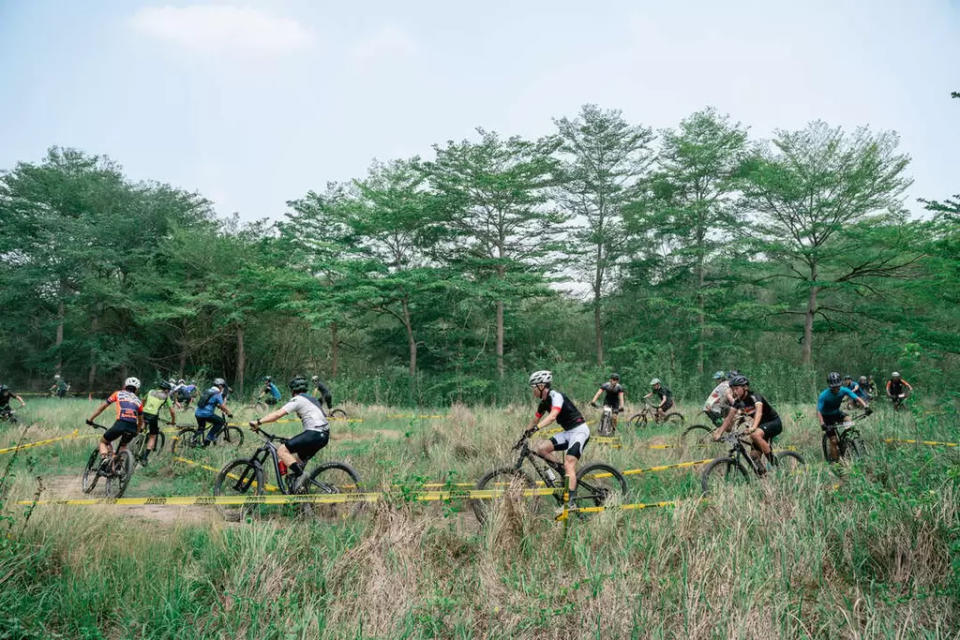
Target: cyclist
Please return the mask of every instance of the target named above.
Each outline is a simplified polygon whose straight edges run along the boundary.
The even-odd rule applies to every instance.
[[[865,401],[854,393],[850,388],[843,386],[840,374],[836,372],[830,372],[827,377],[828,387],[819,395],[817,405],[817,414],[821,429],[828,433],[831,462],[839,459],[839,451],[838,438],[835,425],[842,423],[846,416],[840,409],[844,397],[849,398],[851,402],[859,404],[869,413],[869,407]]]
[[[749,381],[745,376],[737,375],[729,381],[730,390],[735,401],[734,408],[738,411],[729,411],[723,423],[714,433],[713,440],[719,442],[721,435],[733,426],[735,416],[740,412],[753,419],[753,424],[744,434],[749,436],[756,447],[762,455],[766,455],[771,464],[775,464],[770,444],[771,440],[782,432],[782,422],[777,412],[765,397],[751,390]]]
[[[144,421],[148,429],[148,437],[147,446],[140,460],[141,466],[147,466],[149,454],[155,450],[156,442],[159,431],[159,412],[163,407],[167,407],[171,418],[171,426],[176,427],[176,416],[171,398],[173,387],[170,381],[162,380],[156,389],[152,389],[147,393],[143,409]]]
[[[288,485],[294,493],[300,492],[306,477],[304,473],[305,467],[316,453],[327,445],[329,440],[329,425],[319,400],[307,393],[309,386],[306,378],[297,375],[288,383],[292,397],[290,401],[264,417],[249,422],[250,428],[257,432],[262,424],[276,421],[287,415],[295,412],[302,423],[303,431],[279,446],[277,450],[279,457],[293,476],[288,479]]]
[[[332,409],[332,396],[331,392],[317,374],[311,377],[311,382],[314,389],[314,397],[321,399],[327,405],[328,409]]]
[[[869,380],[867,376],[861,375],[858,380],[858,387],[859,391],[855,391],[859,397],[868,402],[871,400],[874,393],[873,385]]]
[[[620,377],[618,373],[611,373],[609,377],[609,382],[602,383],[590,403],[592,407],[598,407],[596,403],[601,394],[605,394],[603,405],[604,407],[609,406],[613,409],[612,416],[612,426],[615,431],[617,424],[617,415],[624,411],[624,389],[620,384]]]
[[[220,432],[226,425],[225,419],[221,416],[216,414],[217,408],[232,419],[233,415],[224,403],[223,393],[227,386],[226,381],[222,378],[216,378],[209,389],[201,396],[194,414],[198,425],[201,430],[205,429],[208,422],[212,425],[210,429],[206,434],[203,444],[204,448],[213,443]]]
[[[0,418],[6,418],[13,414],[10,405],[11,398],[16,398],[20,403],[21,408],[25,406],[25,403],[21,396],[14,393],[12,389],[0,383]]]
[[[703,410],[715,427],[719,427],[735,402],[731,393],[727,374],[723,371],[717,371],[712,377],[717,384],[704,403]]]
[[[101,459],[104,463],[112,457],[112,442],[119,438],[119,450],[125,449],[127,445],[143,427],[143,405],[137,395],[140,387],[140,380],[134,377],[128,377],[124,382],[122,389],[114,392],[100,405],[94,413],[85,423],[92,426],[96,418],[112,404],[116,405],[116,419],[114,423],[102,436],[99,443],[99,448]]]
[[[886,394],[891,400],[895,408],[899,408],[902,404],[908,393],[912,393],[913,389],[911,385],[903,378],[899,372],[894,371],[891,376],[891,379],[886,382]],[[908,391],[903,390],[905,386]]]
[[[656,407],[656,416],[658,420],[663,418],[668,410],[673,407],[672,393],[668,388],[664,386],[659,378],[653,378],[650,383],[652,391],[644,396],[644,399],[649,398],[655,394],[661,399]]]
[[[842,386],[848,388],[855,396],[860,397],[860,389],[859,384],[855,382],[852,375],[847,374],[842,377]],[[847,404],[849,408],[853,408],[856,404],[854,400],[847,398]]]
[[[555,451],[565,451],[563,463],[568,482],[568,508],[574,508],[574,498],[577,486],[576,466],[590,438],[590,430],[582,414],[565,394],[552,389],[552,372],[545,370],[533,372],[529,378],[528,383],[539,402],[535,417],[531,422],[527,432],[532,433],[556,421],[564,430],[549,439],[539,441],[533,449],[540,455],[546,457]]]
[[[282,396],[279,390],[273,382],[271,377],[268,376],[263,379],[264,386],[258,399],[271,406],[277,404],[280,400]]]
[[[174,387],[173,392],[174,401],[178,409],[188,408],[191,401],[197,390],[197,386],[194,384],[188,384],[185,380],[181,378]]]
[[[56,395],[56,397],[61,399],[65,397],[70,387],[70,385],[62,378],[60,374],[55,374],[54,378],[54,382],[49,391],[52,395]]]

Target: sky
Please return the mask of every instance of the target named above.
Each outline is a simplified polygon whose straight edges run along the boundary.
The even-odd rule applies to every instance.
[[[48,147],[58,145],[110,156],[133,180],[155,180],[200,193],[212,200],[221,216],[238,212],[243,220],[283,217],[287,202],[333,182],[362,177],[372,161],[430,154],[432,144],[474,137],[476,127],[531,137],[553,132],[552,118],[575,115],[585,102],[622,110],[630,121],[659,129],[673,127],[692,112],[710,105],[748,126],[754,139],[770,138],[776,129],[799,129],[815,118],[850,129],[860,125],[899,132],[914,181],[906,204],[918,212],[917,197],[942,198],[960,191],[960,100],[950,100],[950,90],[960,90],[960,0],[695,1],[691,0],[464,2],[263,0],[258,2],[180,2],[0,0],[0,171],[22,161],[39,162]]]

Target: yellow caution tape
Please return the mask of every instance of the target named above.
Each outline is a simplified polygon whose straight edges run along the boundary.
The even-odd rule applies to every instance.
[[[919,441],[912,439],[900,439],[888,438],[883,441],[889,443],[923,444],[929,446],[937,446],[956,447],[960,446],[960,443],[952,442],[928,441]]]
[[[196,462],[182,457],[176,456],[172,458],[174,461],[194,466],[216,473],[220,473],[221,470],[214,467]],[[280,491],[279,487],[265,482],[264,487],[267,491],[274,492]],[[227,474],[234,479],[239,480],[240,478],[234,474]],[[256,482],[253,483],[255,486]]]
[[[607,510],[638,510],[662,507],[675,506],[680,503],[679,499],[652,503],[635,503],[619,505],[595,507],[583,507],[572,509],[568,509],[564,508],[562,512],[556,516],[555,520],[559,521],[566,520],[571,513],[598,513]]]
[[[623,471],[621,475],[637,475],[645,473],[654,473],[670,469],[690,467],[705,464],[712,462],[715,458],[711,458],[694,461],[690,461],[672,464],[655,466],[639,469],[634,469]]]
[[[415,418],[422,419],[440,419],[448,416],[437,414],[421,414],[417,415],[411,414],[388,414],[385,418],[392,419],[411,419]]]
[[[6,448],[0,450],[0,454],[12,453],[13,452],[24,449],[52,444],[64,440],[90,437],[90,435],[99,435],[97,434],[79,434],[79,429],[75,429],[72,433],[67,435],[39,441],[24,444]]]

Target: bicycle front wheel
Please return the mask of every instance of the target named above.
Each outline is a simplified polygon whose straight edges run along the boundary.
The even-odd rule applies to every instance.
[[[777,468],[776,470],[778,474],[790,474],[795,472],[800,466],[804,465],[804,460],[798,453],[790,451],[776,452],[775,457],[777,461]]]
[[[172,455],[183,455],[189,449],[196,446],[199,439],[199,434],[197,430],[189,428],[179,430],[172,440],[171,451]]]
[[[683,425],[686,419],[680,413],[674,412],[666,415],[662,422],[676,427],[679,427]]]
[[[235,497],[257,496],[263,495],[265,486],[263,470],[259,465],[247,459],[236,459],[223,467],[216,477],[214,488],[214,496]],[[249,505],[241,504],[218,505],[218,509],[225,519],[231,521],[239,521],[255,516],[260,512],[259,505],[254,503]]]
[[[612,429],[612,421],[610,417],[604,414],[601,418],[600,424],[598,428],[598,436],[607,436],[611,435]]]
[[[217,441],[218,444],[238,448],[242,446],[244,439],[243,431],[237,427],[229,426],[224,428],[218,436]]]
[[[851,460],[858,460],[865,454],[865,448],[859,433],[855,430],[849,430],[840,438],[840,453],[841,457],[845,457]]]
[[[334,409],[329,414],[331,418],[336,419],[347,419],[347,415],[345,411],[341,409]]]
[[[355,499],[357,494],[362,493],[360,476],[350,465],[340,462],[329,462],[320,465],[312,471],[304,486],[303,493],[315,496],[327,496],[332,500],[344,500],[335,502],[306,503],[302,505],[302,512],[305,517],[332,519],[344,518],[358,513],[363,507],[364,503]]]
[[[515,494],[523,490],[535,488],[536,484],[525,472],[515,468],[505,468],[492,471],[485,475],[476,485],[477,490],[503,490],[505,495],[489,499],[472,499],[470,503],[475,516],[481,525],[488,521],[492,514],[496,504],[501,503],[508,493]],[[536,511],[540,501],[538,496],[533,496],[532,510]]]
[[[744,485],[749,482],[749,475],[746,469],[734,458],[728,457],[715,460],[707,466],[701,477],[701,488],[704,495],[709,494],[711,490],[721,485],[727,484],[738,485]]]
[[[601,463],[593,463],[580,470],[577,477],[577,491],[575,499],[575,505],[580,508],[589,507],[603,507],[624,504],[627,493],[627,487],[626,480],[619,471],[609,465]]]
[[[642,428],[646,427],[648,419],[647,415],[643,412],[632,415],[627,422],[636,428]]]

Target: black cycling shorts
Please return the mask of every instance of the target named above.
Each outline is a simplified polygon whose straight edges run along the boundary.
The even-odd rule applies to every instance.
[[[841,412],[836,414],[828,415],[822,415],[825,427],[831,427],[842,423],[847,415]]]
[[[112,442],[120,437],[120,446],[126,446],[137,434],[137,424],[118,420],[104,433],[103,438],[108,442]]]
[[[154,415],[145,413],[144,416],[144,420],[148,429],[148,433],[151,435],[157,435],[159,432],[159,420],[158,415]]]
[[[773,438],[781,433],[783,428],[781,419],[778,417],[770,421],[760,424],[759,427],[764,433],[764,438],[768,443],[772,441]]]
[[[274,397],[271,395],[269,395],[264,398],[263,402],[268,405],[273,405],[277,404],[278,400]]]
[[[670,409],[674,406],[674,401],[673,403],[672,399],[668,399],[660,408],[661,411],[665,412]]]
[[[298,455],[302,462],[308,462],[319,450],[326,446],[329,440],[329,430],[317,431],[319,430],[308,429],[293,437],[286,441],[285,445],[290,452]]]

